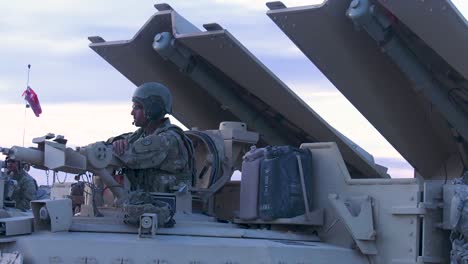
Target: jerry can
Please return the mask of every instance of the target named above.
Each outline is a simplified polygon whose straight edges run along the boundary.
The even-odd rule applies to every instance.
[[[265,221],[270,221],[279,218],[290,218],[301,215],[305,213],[305,205],[301,182],[298,158],[300,158],[306,187],[305,190],[310,189],[311,175],[312,157],[310,151],[289,146],[274,146],[265,148],[265,158],[261,163],[259,182],[259,217]],[[310,195],[306,194],[310,204]]]
[[[250,151],[245,154],[243,158],[242,167],[241,189],[240,192],[240,203],[239,218],[245,220],[250,220],[258,218],[258,191],[259,187],[260,167],[261,163],[265,158],[265,148],[257,148],[254,146],[252,146]]]

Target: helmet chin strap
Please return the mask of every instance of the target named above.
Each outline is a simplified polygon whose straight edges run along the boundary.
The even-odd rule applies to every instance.
[[[143,126],[144,134],[147,135],[152,134],[164,121],[164,115],[162,118],[155,120],[149,120],[148,124],[144,127]]]

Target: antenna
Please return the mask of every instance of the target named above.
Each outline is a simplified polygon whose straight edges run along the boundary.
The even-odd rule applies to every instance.
[[[26,87],[29,87],[29,83],[30,75],[31,64],[28,64],[27,68],[28,66],[27,77],[27,83]]]

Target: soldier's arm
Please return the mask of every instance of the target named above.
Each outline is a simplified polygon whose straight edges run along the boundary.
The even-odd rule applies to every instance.
[[[32,180],[26,182],[23,191],[24,189],[24,193],[23,196],[25,200],[27,200],[28,203],[36,198],[37,188],[35,182]]]
[[[138,138],[142,131],[143,130],[139,129],[138,130],[132,133],[127,133],[120,135],[116,137],[109,138],[106,142],[106,144],[112,144],[113,149],[114,153],[120,156],[121,155],[127,150],[128,150],[129,144],[132,141],[131,138],[134,137]]]
[[[29,209],[30,207],[30,201],[35,199],[36,197],[36,190],[37,192],[36,184],[32,181],[26,181],[21,189],[22,192],[19,197],[19,200],[16,200],[16,208],[23,210]]]
[[[156,135],[152,135],[139,139],[132,144],[128,145],[128,149],[121,155],[117,156],[125,165],[127,167],[133,169],[138,169],[155,168],[159,167],[161,163],[165,160],[170,150],[178,147],[176,137],[170,133],[163,133]]]
[[[117,141],[121,140],[125,140],[132,134],[134,133],[128,132],[130,133],[126,133],[116,136],[110,138],[105,141],[107,145],[108,144],[111,144]]]
[[[114,152],[118,155],[122,155],[127,149],[128,151],[129,143],[127,139],[120,139],[118,140],[117,140],[112,143],[113,149]]]

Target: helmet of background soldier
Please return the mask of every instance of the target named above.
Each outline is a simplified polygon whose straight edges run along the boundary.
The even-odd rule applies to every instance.
[[[157,120],[163,118],[165,114],[172,114],[172,95],[168,88],[160,83],[154,82],[149,82],[141,85],[135,90],[133,94],[132,101],[142,104],[144,108],[144,112],[147,119],[152,120]]]
[[[8,171],[8,163],[15,163],[17,167],[16,167],[18,171],[18,172],[22,170],[26,164],[20,161],[15,160],[9,157],[6,157],[4,164],[5,167]]]

